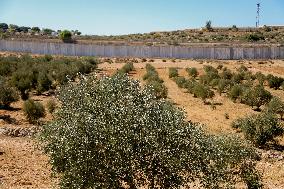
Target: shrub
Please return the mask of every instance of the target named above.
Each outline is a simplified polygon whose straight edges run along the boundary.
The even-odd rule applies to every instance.
[[[186,121],[184,113],[169,102],[164,100],[157,100],[148,89],[141,89],[139,82],[130,79],[124,75],[115,75],[110,78],[106,77],[98,79],[87,78],[76,83],[71,83],[59,92],[59,98],[62,104],[55,119],[43,128],[40,139],[44,150],[50,157],[53,171],[59,174],[61,188],[122,188],[122,182],[132,188],[138,188],[147,185],[151,188],[178,188],[186,186],[188,182],[199,182],[203,188],[229,188],[235,184],[237,178],[244,179],[240,175],[243,163],[250,161],[255,162],[258,157],[254,149],[236,137],[214,136],[207,134],[200,129],[199,125]]]
[[[46,105],[48,112],[52,114],[55,110],[57,106],[55,101],[53,100],[49,100]]]
[[[259,85],[245,91],[243,98],[244,102],[244,103],[251,106],[252,107],[256,106],[257,108],[258,111],[260,107],[260,106],[264,105],[270,102],[270,101],[272,97],[271,93],[263,88],[264,87]]]
[[[250,42],[256,42],[262,40],[264,40],[265,39],[263,35],[262,34],[258,34],[257,33],[253,34],[249,34],[245,36],[246,40]]]
[[[16,87],[20,92],[21,98],[24,100],[28,99],[28,93],[31,88],[32,90],[33,85],[35,85],[34,79],[33,78],[33,74],[30,72],[26,71],[20,71],[20,70],[18,71],[13,73],[12,78],[12,85]]]
[[[180,89],[181,88],[185,88],[186,86],[187,81],[185,77],[180,77],[182,76],[178,77],[175,77],[174,80]]]
[[[196,68],[192,67],[194,68],[187,68],[186,70],[189,76],[195,78],[198,76],[198,72]]]
[[[74,68],[73,67],[73,72],[74,72],[72,76],[76,76],[77,73],[84,74],[88,74],[92,71],[95,66],[92,64],[86,61],[84,62],[77,62],[76,64],[72,64],[72,65]]]
[[[164,82],[161,78],[160,80],[158,73],[155,71],[148,71],[143,77],[144,80],[147,80],[148,83],[152,81],[158,81],[159,83],[163,83]]]
[[[251,162],[250,162],[242,165],[241,174],[241,176],[246,184],[248,189],[259,189],[263,188],[263,184],[258,181],[261,179],[261,175],[255,170],[255,164]]]
[[[205,85],[210,85],[213,80],[220,79],[219,75],[217,74],[219,73],[213,72],[208,72],[204,75],[200,76],[200,78],[199,78],[201,83]]]
[[[61,32],[60,35],[60,39],[64,42],[71,42],[72,40],[72,33],[70,31],[66,30],[65,30]]]
[[[232,72],[230,71],[232,70],[226,69],[225,71],[224,69],[222,73],[220,73],[220,77],[223,79],[225,79],[230,80],[233,76]]]
[[[168,92],[168,90],[166,86],[162,83],[156,80],[152,80],[152,81],[147,82],[148,88],[152,89],[153,93],[158,99],[163,98],[167,98]]]
[[[263,85],[266,79],[266,76],[260,72],[257,72],[255,75],[255,76],[258,81],[259,85]]]
[[[210,85],[212,88],[216,88],[217,87],[220,80],[221,79],[213,79],[210,83]]]
[[[14,102],[18,101],[18,95],[15,90],[11,87],[4,83],[4,81],[0,81],[0,106],[4,106],[4,108],[8,108],[12,102]]]
[[[195,85],[196,85],[199,83],[194,80],[187,80],[186,84],[185,82],[185,87],[189,93],[193,94],[195,98],[196,96],[194,93],[194,89]]]
[[[239,119],[232,124],[233,128],[239,128],[244,134],[246,139],[250,140],[252,142],[256,145],[261,146],[265,145],[267,142],[274,141],[275,137],[282,136],[284,133],[284,129],[282,128],[280,123],[277,118],[270,113],[260,113],[262,114],[253,115],[245,118]]]
[[[233,83],[237,84],[241,84],[241,83],[244,79],[244,74],[242,73],[234,73],[231,79],[233,82]]]
[[[275,114],[279,114],[281,118],[282,119],[283,119],[284,111],[284,102],[282,101],[281,100],[281,99],[277,97],[273,97],[271,101],[267,104],[267,111]]]
[[[178,75],[178,69],[176,68],[169,68],[169,78],[173,78],[178,77],[179,73]]]
[[[207,65],[203,67],[203,68],[206,73],[212,72],[218,74],[218,70],[213,67],[214,66]]]
[[[13,68],[10,62],[0,62],[0,76],[7,76],[11,74],[13,70]]]
[[[280,77],[274,76],[270,74],[267,76],[267,78],[268,84],[270,88],[272,88],[276,90],[279,89],[284,81],[284,79]]]
[[[39,72],[37,83],[37,87],[36,89],[38,94],[42,94],[43,92],[47,91],[51,88],[52,82],[49,78],[47,74],[42,72],[40,74]]]
[[[193,93],[195,97],[201,98],[204,102],[205,104],[206,100],[206,99],[214,97],[214,93],[213,91],[209,89],[210,88],[206,86],[198,83],[195,83],[195,86],[193,88]]]
[[[222,70],[223,69],[223,65],[221,64],[220,63],[217,67],[218,70]]]
[[[46,55],[45,54],[44,59],[46,62],[51,62],[49,61],[53,60],[53,57],[50,55]]]
[[[118,72],[123,74],[130,73],[132,71],[134,71],[134,67],[133,63],[126,63]]]
[[[231,83],[230,80],[220,79],[219,80],[217,87],[217,91],[218,91],[221,96],[222,94],[222,93],[226,91],[229,87]]]
[[[94,66],[95,69],[99,63],[99,60],[93,57],[84,57],[83,59],[84,61],[89,63]]]
[[[155,67],[150,64],[146,64],[146,71],[155,71],[156,70]]]
[[[248,71],[244,73],[244,79],[248,81],[253,81],[257,79],[256,77],[252,72]]]
[[[146,67],[146,71],[147,71],[145,75],[143,76],[143,80],[147,80],[147,82],[156,81],[161,82],[159,83],[163,83],[163,80],[159,78],[158,72],[156,71],[155,67],[151,66],[153,65],[147,64]]]
[[[249,71],[248,70],[248,68],[246,66],[242,65],[236,70],[241,73]]]
[[[25,101],[23,105],[23,110],[26,117],[30,123],[34,123],[36,121],[40,118],[45,116],[45,111],[44,107],[40,102],[36,102],[30,99],[26,101]]]
[[[234,102],[236,102],[237,99],[240,99],[245,91],[245,89],[242,85],[238,84],[236,85],[235,85],[232,87],[231,88],[228,93],[229,94],[227,94],[230,99]]]

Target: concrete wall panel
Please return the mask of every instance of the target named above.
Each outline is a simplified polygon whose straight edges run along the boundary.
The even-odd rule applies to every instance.
[[[88,56],[111,57],[130,57],[153,58],[174,58],[197,59],[236,59],[234,60],[243,59],[284,59],[284,47],[274,47],[276,46],[268,47],[194,47],[172,46],[127,46],[123,45],[119,46],[113,45],[103,45],[81,44],[75,44],[40,42],[10,41],[5,40],[0,40],[0,51],[22,52],[38,54],[51,54],[56,55],[79,56]]]

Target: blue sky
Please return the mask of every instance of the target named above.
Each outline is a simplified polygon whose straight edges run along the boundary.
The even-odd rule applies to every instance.
[[[262,7],[261,16],[261,25],[284,25],[284,0],[0,0],[0,22],[12,23],[22,26],[36,26],[54,29],[77,29],[81,31],[85,34],[112,35],[118,34],[141,33],[153,31],[175,30],[189,28],[198,28],[205,25],[206,20],[212,20],[213,26],[230,26],[234,25],[241,26],[254,26],[256,14],[256,3],[261,2]]]

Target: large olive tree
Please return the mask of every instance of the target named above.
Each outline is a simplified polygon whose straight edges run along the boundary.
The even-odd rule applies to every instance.
[[[122,74],[117,74],[112,77],[94,78],[83,78],[76,84],[69,84],[59,92],[60,107],[55,116],[55,120],[44,126],[40,138],[45,152],[49,154],[53,170],[61,176],[61,188],[85,189],[90,188],[123,188],[128,186],[132,189],[143,186],[147,188],[178,188],[189,183],[194,183],[207,188],[227,188],[239,181],[245,182],[249,185],[254,185],[260,188],[259,175],[255,172],[254,167],[247,170],[250,174],[243,174],[243,167],[253,164],[258,156],[251,147],[235,138],[229,137],[213,136],[206,134],[200,129],[200,125],[186,121],[184,113],[167,101],[157,99],[151,88],[147,87],[143,89],[138,81],[132,80]]]

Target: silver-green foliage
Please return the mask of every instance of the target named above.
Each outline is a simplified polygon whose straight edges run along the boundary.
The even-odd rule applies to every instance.
[[[243,165],[249,162],[253,162],[257,156],[253,148],[236,138],[219,136],[213,136],[206,134],[200,129],[200,125],[186,121],[184,113],[170,102],[158,99],[149,88],[142,88],[139,82],[128,78],[124,75],[117,74],[111,77],[95,78],[82,78],[77,84],[71,83],[59,92],[59,99],[62,105],[56,114],[54,121],[44,126],[40,138],[45,152],[49,154],[53,170],[61,176],[61,188],[75,189],[96,188],[121,188],[124,182],[131,188],[136,188],[143,186],[150,188],[178,188],[185,185],[189,182],[195,182],[207,188],[227,188],[240,180],[245,181],[241,174]]]
[[[281,136],[283,136],[284,132],[284,129],[277,117],[276,117],[272,114],[268,112],[258,114],[239,119],[234,122],[233,121],[232,127],[237,129],[237,128],[241,130],[244,134],[246,139],[250,140],[252,142],[256,145],[258,146],[262,146],[269,142],[275,142],[275,138]]]
[[[178,69],[176,68],[169,68],[169,78],[174,78],[179,76]]]
[[[267,104],[267,111],[272,113],[280,115],[281,119],[283,119],[284,111],[284,102],[278,97],[273,97],[271,101]]]
[[[13,88],[6,83],[5,81],[0,78],[0,107],[3,106],[5,108],[9,107],[11,103],[16,102],[18,99],[18,95],[14,89],[15,88]]]
[[[259,107],[268,103],[269,103],[272,98],[272,96],[270,92],[264,89],[264,87],[260,85],[258,85],[245,91],[243,97],[244,103],[251,106],[252,107],[256,106],[259,110]]]
[[[35,122],[40,118],[44,117],[45,115],[45,109],[43,105],[39,102],[35,102],[34,100],[29,99],[24,102],[23,107],[24,114],[30,123],[34,123]]]

